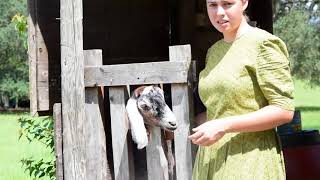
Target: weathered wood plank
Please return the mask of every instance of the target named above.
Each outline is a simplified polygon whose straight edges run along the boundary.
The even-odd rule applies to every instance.
[[[61,0],[60,12],[61,22],[60,26],[61,32],[61,83],[62,107],[63,129],[63,147],[64,169],[64,178],[68,180],[87,180],[88,176],[86,166],[87,157],[86,156],[86,141],[82,138],[85,133],[86,135],[85,110],[85,93],[83,75],[84,63],[83,59],[82,14],[82,0],[69,0],[67,1]]]
[[[48,79],[49,81],[48,70],[49,66],[48,63],[48,59],[43,59],[41,62],[39,59],[39,53],[37,53],[37,100],[38,112],[41,111],[45,111],[49,110],[49,84]],[[44,46],[42,45],[41,45],[37,40],[37,46]],[[37,33],[37,35],[42,36]]]
[[[180,83],[187,82],[188,70],[190,65],[190,61],[186,62],[170,62],[165,61],[165,62],[139,63],[129,64],[115,65],[95,66],[85,68],[85,87],[100,86],[116,86],[127,85],[148,84],[171,83]]]
[[[177,119],[178,127],[175,131],[174,135],[175,137],[175,147],[176,169],[176,174],[177,180],[191,180],[192,176],[192,163],[191,142],[187,138],[190,134],[190,123],[192,119],[193,115],[191,106],[192,102],[192,94],[190,88],[187,86],[192,84],[185,83],[181,84],[171,84],[172,100],[172,105],[173,111]],[[170,61],[181,61],[185,60],[191,62],[191,48],[188,44],[183,46],[173,46],[169,47],[169,53]]]
[[[98,91],[102,89],[97,87],[95,88],[85,88],[85,103],[86,120],[85,122],[87,130],[83,137],[87,143],[86,153],[87,161],[86,165],[87,169],[88,179],[103,180],[107,179],[111,179],[110,168],[109,170],[107,159],[106,144],[106,140],[104,127],[101,113],[103,113],[103,106],[100,104]],[[102,65],[102,50],[84,50],[84,65]]]
[[[36,2],[36,11],[37,15],[36,19],[37,23],[35,27],[36,35],[36,41],[37,47],[36,51],[37,63],[37,76],[36,74],[37,80],[37,95],[38,111],[47,111],[51,108],[49,104],[49,77],[48,75],[49,63],[47,46],[44,39],[43,33],[40,28],[40,21],[41,17],[39,11],[39,7],[40,1],[38,0]],[[41,84],[43,86],[38,86]],[[42,89],[46,89],[45,91]]]
[[[125,106],[125,95],[126,89],[125,85],[120,87],[110,87],[109,89],[110,111],[111,119],[112,141],[113,152],[114,168],[114,174],[115,180],[129,180],[130,176],[129,166],[128,151],[127,137],[128,127],[129,126]]]
[[[164,151],[162,147],[161,138],[161,131],[159,127],[153,127],[151,131],[150,140],[147,147],[146,146],[147,157],[147,161],[148,179],[151,180],[169,180],[168,171],[168,162],[165,155]]]
[[[29,83],[30,91],[29,89],[30,107],[30,111],[31,115],[35,115],[37,112],[38,107],[37,104],[37,66],[36,62],[37,58],[36,54],[37,50],[36,43],[36,32],[35,28],[36,24],[36,0],[28,0],[28,13],[29,11],[28,18],[28,49],[29,69]]]
[[[53,107],[53,113],[54,125],[55,139],[54,143],[55,143],[56,164],[56,179],[58,180],[62,180],[64,179],[63,174],[63,148],[62,143],[63,145],[62,132],[62,120],[61,107],[61,103],[55,103]]]
[[[45,86],[40,86],[43,84],[38,82],[37,85],[38,83],[37,92],[38,90],[38,95],[37,99],[38,103],[38,112],[41,111],[46,111],[44,110],[48,109],[48,106],[49,102],[48,95],[49,90],[48,86],[44,85]],[[44,84],[46,84],[45,82]]]

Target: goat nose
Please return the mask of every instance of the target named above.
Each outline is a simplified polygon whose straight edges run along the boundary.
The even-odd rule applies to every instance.
[[[176,122],[175,121],[171,121],[168,123],[172,126],[176,126]]]

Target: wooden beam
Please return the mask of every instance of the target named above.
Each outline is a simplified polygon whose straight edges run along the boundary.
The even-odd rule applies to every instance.
[[[47,47],[45,43],[39,23],[38,22],[36,26],[36,30],[37,56],[37,95],[38,111],[47,111],[50,109],[49,104],[49,60]],[[38,0],[36,6],[38,7],[40,2]]]
[[[37,66],[36,62],[37,58],[36,35],[36,32],[35,27],[37,22],[36,21],[36,0],[28,0],[28,49],[29,69],[29,89],[30,105],[30,112],[32,116],[36,114],[38,109],[37,102]]]
[[[85,152],[87,143],[83,137],[86,133],[85,112],[85,93],[83,76],[84,77],[83,68],[84,70],[83,49],[82,6],[82,0],[60,0],[60,12],[61,22],[60,26],[61,32],[61,84],[62,106],[63,130],[63,147],[64,169],[64,178],[68,180],[87,180],[88,176],[86,166],[87,157]]]
[[[85,87],[104,86],[115,86],[144,84],[174,83],[182,83],[187,82],[188,70],[190,65],[190,61],[186,62],[170,62],[167,61],[163,62],[142,63],[126,64],[116,65],[94,66],[85,68]]]
[[[62,132],[62,120],[61,107],[61,103],[57,103],[53,105],[53,110],[54,128],[55,139],[54,142],[55,146],[56,162],[56,179],[58,180],[62,180],[64,179],[63,174],[63,148],[62,143],[63,145]]]
[[[107,159],[106,144],[106,140],[104,127],[103,118],[102,114],[104,110],[103,105],[99,104],[101,96],[99,96],[99,92],[102,88],[97,87],[95,88],[85,88],[85,103],[86,121],[84,122],[87,129],[85,134],[82,137],[87,143],[86,153],[87,161],[86,167],[87,171],[88,179],[101,180],[111,179],[110,168],[109,170]],[[84,50],[84,65],[102,65],[102,50]]]
[[[110,112],[111,118],[112,142],[113,152],[114,170],[114,174],[115,180],[129,180],[130,176],[130,169],[128,153],[127,135],[129,126],[125,107],[126,87],[122,86],[123,87],[109,87]]]
[[[190,134],[190,123],[193,118],[193,112],[191,107],[192,103],[192,99],[191,88],[187,85],[191,85],[191,83],[183,83],[179,84],[171,84],[172,100],[172,108],[177,120],[178,128],[174,131],[175,143],[175,148],[176,170],[176,180],[191,180],[192,176],[192,159],[191,142],[187,138]],[[185,45],[181,46],[169,46],[169,53],[170,61],[182,61],[184,60],[190,62],[191,60],[191,49],[190,45]]]

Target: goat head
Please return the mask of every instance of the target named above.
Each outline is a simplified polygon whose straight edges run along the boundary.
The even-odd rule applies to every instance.
[[[128,100],[126,108],[131,128],[132,137],[134,141],[138,144],[138,149],[144,148],[148,143],[148,137],[145,125],[146,124],[149,126],[157,126],[162,128],[168,131],[174,131],[177,127],[176,119],[173,113],[166,103],[165,100],[163,91],[160,87],[152,86],[142,86],[134,90],[133,94]]]

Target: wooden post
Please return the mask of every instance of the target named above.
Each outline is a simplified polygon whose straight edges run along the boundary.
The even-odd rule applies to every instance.
[[[55,103],[53,107],[53,113],[54,125],[55,139],[54,143],[55,143],[56,164],[56,179],[58,180],[62,180],[64,179],[63,174],[63,148],[62,143],[63,145],[62,134],[62,126],[61,103]]]
[[[86,133],[83,137],[87,143],[86,152],[87,162],[86,167],[87,169],[88,179],[100,180],[111,179],[110,169],[109,169],[107,160],[106,143],[105,131],[104,128],[102,115],[103,111],[103,105],[99,104],[99,97],[99,91],[102,89],[97,87],[95,88],[85,88],[85,98],[86,122],[85,120],[86,128]],[[95,66],[102,65],[102,50],[84,50],[84,64],[87,66]]]
[[[63,131],[63,148],[64,170],[64,178],[67,180],[85,180],[89,179],[87,174],[86,163],[87,159],[86,152],[87,143],[83,137],[86,133],[85,112],[85,97],[84,78],[83,41],[82,16],[82,0],[60,0],[60,11],[61,23],[60,27],[61,31],[61,84]]]
[[[191,143],[189,139],[187,138],[190,134],[190,123],[193,117],[193,112],[191,107],[192,101],[191,91],[189,87],[187,82],[182,84],[172,84],[171,86],[173,111],[177,119],[178,127],[174,132],[175,138],[175,148],[176,170],[176,174],[177,180],[191,180],[192,176],[192,162]],[[169,53],[170,61],[184,61],[191,62],[191,49],[190,45],[185,45],[181,46],[169,46]],[[191,85],[191,83],[188,84]]]
[[[114,170],[114,174],[115,180],[129,180],[130,176],[130,170],[128,152],[127,136],[129,123],[127,117],[125,106],[126,88],[127,87],[123,86],[118,87],[109,87],[110,112],[111,118],[112,142],[113,152]]]
[[[28,13],[29,11],[28,18],[28,49],[29,69],[29,78],[30,88],[29,92],[30,102],[30,112],[32,116],[36,114],[38,109],[37,102],[37,66],[36,62],[37,58],[36,35],[36,31],[35,27],[37,22],[36,21],[36,0],[28,0]]]
[[[35,29],[36,31],[36,37],[37,51],[36,49],[37,56],[36,54],[37,60],[37,72],[36,76],[37,84],[37,101],[38,111],[47,111],[50,109],[49,104],[49,61],[47,45],[45,43],[44,37],[43,37],[39,22],[38,11],[37,14],[37,24]],[[35,2],[37,2],[36,7],[38,7],[40,3],[38,0]]]
[[[151,137],[147,147],[146,146],[147,158],[147,159],[148,180],[169,180],[168,171],[168,162],[165,155],[164,151],[162,147],[161,138],[161,131],[159,127],[153,127],[151,133]]]

